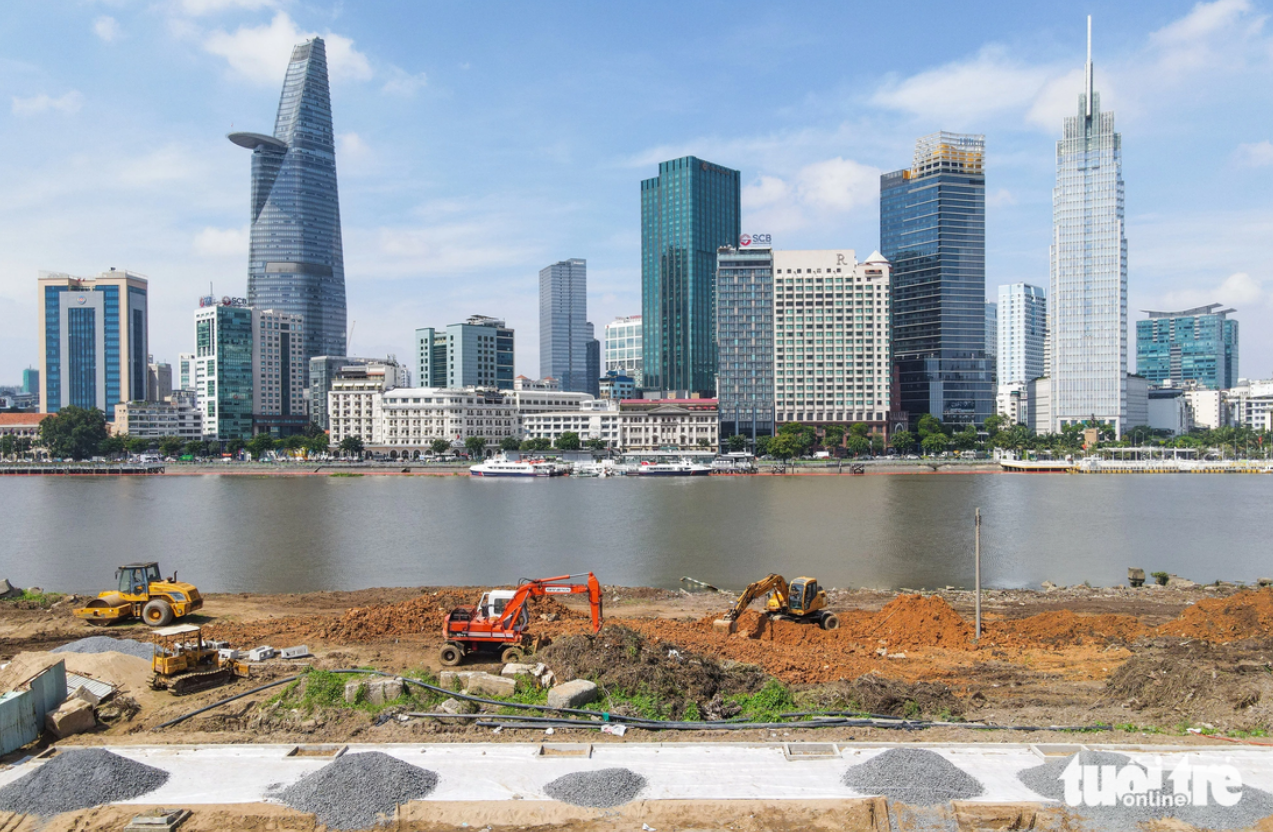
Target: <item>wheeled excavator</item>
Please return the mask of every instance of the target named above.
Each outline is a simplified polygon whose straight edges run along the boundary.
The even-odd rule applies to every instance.
[[[576,582],[583,574],[536,579],[522,579],[515,590],[491,590],[483,593],[476,606],[455,607],[444,619],[444,637],[446,641],[439,651],[440,662],[445,666],[457,666],[469,654],[477,652],[498,653],[504,663],[518,662],[538,647],[539,639],[528,632],[530,620],[528,602],[531,597],[568,594],[587,594],[590,604],[593,633],[600,631],[602,619],[602,589],[592,572],[588,572],[584,583]]]
[[[799,577],[788,583],[782,575],[770,574],[765,578],[749,585],[740,595],[732,607],[724,616],[713,623],[715,629],[731,633],[736,631],[738,619],[753,601],[768,594],[764,612],[770,618],[818,625],[825,630],[836,630],[839,625],[838,617],[827,609],[826,592],[820,588],[816,579],[811,577]]]

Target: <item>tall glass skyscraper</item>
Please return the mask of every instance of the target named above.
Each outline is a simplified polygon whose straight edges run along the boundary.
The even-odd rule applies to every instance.
[[[239,131],[228,136],[235,144],[252,150],[251,228],[247,303],[254,307],[303,316],[305,334],[300,357],[304,362],[316,355],[344,355],[346,350],[346,304],[333,129],[325,45],[321,37],[295,46],[284,82],[273,136]]]
[[[737,242],[740,234],[740,172],[689,156],[661,163],[658,177],[643,180],[641,187],[642,246],[643,387],[652,390],[679,391],[714,391],[716,368],[715,283],[717,249]]]
[[[1150,319],[1137,321],[1137,372],[1151,384],[1162,385],[1169,381],[1178,386],[1185,382],[1193,382],[1204,388],[1214,390],[1229,389],[1236,386],[1239,375],[1238,321],[1226,318],[1234,309],[1222,309],[1221,303],[1175,312],[1146,311]]]
[[[998,317],[997,376],[999,385],[1026,384],[1044,375],[1044,353],[1046,333],[1047,309],[1045,294],[1043,288],[1023,283],[998,286]]]
[[[1129,422],[1127,374],[1128,350],[1127,277],[1127,245],[1124,226],[1124,184],[1121,172],[1121,137],[1114,129],[1114,113],[1101,111],[1099,96],[1094,90],[1089,17],[1085,91],[1079,96],[1077,114],[1064,120],[1063,137],[1057,144],[1057,178],[1054,194],[1053,240],[1050,251],[1051,272],[1048,308],[1048,419],[1039,428],[1058,433],[1064,425],[1085,423],[1091,419],[1114,426],[1117,435],[1141,423],[1138,417]]]
[[[540,377],[557,379],[563,392],[590,392],[597,382],[600,373],[590,374],[588,367],[588,348],[592,338],[587,320],[587,286],[586,261],[582,259],[568,259],[543,268],[539,274]]]
[[[723,441],[734,435],[743,435],[752,439],[773,434],[775,409],[774,350],[774,289],[773,252],[767,248],[739,250],[733,247],[724,247],[718,252],[716,281],[717,303],[716,318],[718,350],[717,394],[720,424],[719,437]]]
[[[892,356],[901,400],[894,406],[907,412],[912,426],[926,413],[946,423],[979,424],[994,412],[993,370],[986,357],[984,136],[941,132],[918,139],[911,168],[884,174],[881,178],[880,214],[881,218],[880,249],[892,266]]]

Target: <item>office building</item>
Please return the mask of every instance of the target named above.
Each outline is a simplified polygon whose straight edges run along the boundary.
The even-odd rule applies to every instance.
[[[1044,356],[1046,335],[1047,305],[1043,288],[1023,283],[998,286],[998,317],[997,375],[999,386],[1028,382],[1045,375]]]
[[[447,388],[484,387],[499,389],[511,389],[513,385],[514,355],[514,330],[506,326],[503,320],[475,314],[462,324],[451,324],[446,329],[446,358]]]
[[[1149,319],[1137,321],[1137,374],[1145,377],[1150,384],[1179,386],[1191,382],[1205,389],[1228,389],[1236,386],[1239,377],[1238,360],[1239,356],[1238,321],[1226,318],[1236,310],[1221,308],[1223,304],[1212,304],[1176,312],[1145,311]]]
[[[309,359],[309,420],[325,430],[331,428],[328,413],[328,394],[337,378],[351,377],[361,372],[364,377],[380,380],[383,391],[401,386],[410,386],[409,372],[398,363],[395,356],[390,355],[385,359],[379,359],[337,356],[319,356]]]
[[[113,433],[124,434],[132,438],[156,439],[173,437],[186,441],[199,441],[204,439],[202,420],[202,413],[193,396],[178,394],[169,402],[138,402],[122,403],[117,406]]]
[[[305,323],[305,340],[296,348],[303,362],[316,355],[343,355],[346,351],[346,305],[341,230],[328,71],[324,40],[315,38],[294,48],[285,77],[273,135],[245,132],[230,133],[229,138],[236,145],[252,150],[248,304],[257,309],[270,309],[300,317]]]
[[[693,398],[689,399],[634,399],[620,402],[619,450],[627,452],[666,450],[718,450],[720,442],[718,402],[711,398]]]
[[[637,386],[634,379],[612,370],[599,379],[599,398],[609,400],[618,400],[635,398],[637,393]]]
[[[604,369],[607,373],[613,372],[633,378],[638,388],[643,387],[642,334],[642,315],[620,317],[604,327]]]
[[[39,385],[40,371],[32,368],[23,369],[23,374],[22,393],[29,395],[39,395]]]
[[[415,329],[415,381],[417,386],[426,387],[434,387],[445,386],[447,377],[447,334],[445,330],[440,330],[430,327]]]
[[[896,407],[908,413],[912,428],[925,413],[951,424],[981,424],[995,409],[994,369],[986,357],[985,259],[985,136],[940,132],[918,139],[911,167],[881,176],[880,213],[880,249],[892,268],[892,353],[900,399]]]
[[[588,366],[588,349],[592,338],[587,321],[587,276],[586,261],[582,259],[569,259],[544,267],[539,274],[539,346],[540,376],[556,378],[564,391],[590,392],[599,373],[590,372]]]
[[[192,391],[196,390],[195,381],[195,353],[179,353],[177,369],[176,389],[187,391]]]
[[[385,361],[358,359],[349,359],[350,363],[340,366],[328,382],[328,390],[324,394],[324,411],[327,415],[328,425],[334,444],[340,442],[335,437],[357,436],[367,442],[373,438],[376,397],[385,392],[409,385],[406,371],[391,357]]]
[[[583,392],[587,392],[595,398],[599,396],[601,369],[601,343],[595,336],[595,326],[590,322],[586,324],[587,383]]]
[[[40,367],[40,412],[54,413],[67,406],[103,410],[108,421],[114,420],[116,404],[125,401],[143,401],[147,399],[148,319],[148,280],[139,274],[112,269],[94,278],[78,278],[67,274],[41,271],[38,280]]]
[[[727,246],[718,250],[716,284],[716,314],[718,366],[716,387],[720,419],[720,436],[726,439],[735,435],[744,435],[751,439],[772,435],[774,430],[774,254],[767,246],[743,249]]]
[[[716,372],[715,282],[717,249],[735,243],[740,235],[740,172],[689,156],[661,163],[658,176],[641,183],[642,243],[643,390],[713,391]]]
[[[1095,421],[1113,426],[1117,436],[1145,422],[1136,420],[1148,401],[1129,403],[1127,289],[1127,243],[1124,224],[1124,189],[1120,133],[1115,132],[1114,113],[1102,111],[1094,85],[1089,17],[1085,88],[1078,98],[1077,114],[1064,119],[1063,138],[1057,142],[1057,178],[1054,192],[1053,242],[1050,249],[1051,282],[1048,297],[1047,357],[1048,421],[1035,427],[1041,432],[1056,433],[1067,425]]]
[[[308,423],[304,391],[308,380],[309,364],[300,351],[305,340],[303,319],[298,315],[271,309],[252,309],[253,340],[252,344],[254,433],[268,433],[278,438],[301,432]]]
[[[203,436],[208,440],[249,439],[253,434],[253,420],[255,391],[253,310],[242,301],[227,299],[222,303],[211,297],[206,297],[201,300],[201,308],[195,312],[196,347],[195,356],[195,378],[197,402],[202,415]]]
[[[149,362],[148,369],[147,401],[154,402],[164,402],[173,394],[173,377],[171,364],[156,362]]]
[[[998,303],[988,301],[985,305],[985,349],[986,357],[991,369],[995,374],[994,379],[997,383],[997,358],[998,336]]]
[[[773,251],[775,411],[777,423],[840,424],[862,423],[887,434],[893,408],[890,378],[891,311],[890,266],[877,251],[860,264],[853,250],[797,251]]]

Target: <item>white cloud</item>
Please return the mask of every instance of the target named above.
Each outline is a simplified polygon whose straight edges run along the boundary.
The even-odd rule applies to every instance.
[[[206,36],[204,46],[207,51],[226,59],[233,72],[246,79],[264,85],[277,85],[284,74],[294,46],[319,34],[302,31],[286,12],[279,11],[269,23],[258,26],[241,26],[231,34],[219,28]],[[323,35],[331,77],[335,80],[368,80],[374,75],[366,56],[354,48],[352,39],[330,33]]]
[[[971,58],[953,62],[900,80],[895,78],[885,82],[871,98],[871,103],[887,109],[902,111],[922,119],[938,122],[941,129],[964,126],[1005,111],[1029,109],[1059,71],[1055,68],[1029,64],[1009,56],[1003,47],[987,46]]]
[[[873,202],[878,197],[880,169],[837,157],[805,166],[798,174],[797,186],[800,199],[811,206],[843,212]]]
[[[1251,166],[1266,166],[1273,165],[1273,142],[1267,140],[1256,143],[1243,143],[1234,152],[1235,159],[1239,164]]]
[[[180,7],[184,13],[195,16],[219,13],[230,9],[256,10],[267,8],[276,8],[279,0],[181,0]]]
[[[879,169],[840,156],[805,165],[787,179],[773,175],[763,175],[742,190],[741,201],[746,215],[744,224],[751,228],[774,232],[788,232],[824,222],[827,215],[842,215],[862,206],[875,204],[878,196]]]
[[[1018,202],[1015,197],[1007,188],[1000,188],[994,192],[986,195],[986,203],[987,207],[1004,207],[1014,205]]]
[[[71,91],[55,99],[44,93],[34,96],[25,98],[14,96],[12,100],[12,111],[15,115],[22,116],[34,115],[50,111],[56,111],[65,114],[74,114],[81,109],[83,102],[83,95],[77,91]]]
[[[1230,28],[1253,8],[1248,0],[1216,0],[1210,3],[1200,2],[1184,17],[1171,23],[1150,35],[1151,40],[1166,46],[1194,44],[1200,40]]]
[[[99,17],[94,21],[93,30],[96,36],[108,43],[115,41],[121,36],[122,32],[118,23],[113,17],[104,15]]]
[[[239,228],[224,229],[207,226],[197,233],[193,242],[193,249],[196,254],[207,257],[220,257],[241,256],[246,258],[249,248],[249,226],[245,225]]]
[[[1265,288],[1264,281],[1245,272],[1238,272],[1230,275],[1217,285],[1202,289],[1192,288],[1167,292],[1162,297],[1163,307],[1173,310],[1197,307],[1213,303],[1220,303],[1237,307],[1239,311],[1267,305],[1270,300],[1270,294]]]
[[[382,87],[382,92],[386,94],[408,97],[414,96],[415,92],[427,85],[427,78],[426,73],[410,74],[399,68],[394,67],[390,77]]]
[[[343,159],[359,161],[363,160],[370,156],[371,150],[368,144],[355,132],[337,134],[336,139],[338,157]]]

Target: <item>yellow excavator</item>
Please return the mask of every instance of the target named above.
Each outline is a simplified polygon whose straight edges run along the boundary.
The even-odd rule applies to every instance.
[[[836,630],[839,625],[838,617],[827,609],[826,592],[820,588],[816,579],[811,577],[799,577],[789,583],[781,575],[771,574],[765,578],[749,585],[741,594],[730,610],[713,624],[715,629],[731,633],[735,632],[738,619],[751,603],[767,593],[765,614],[771,618],[819,625],[824,630]]]

